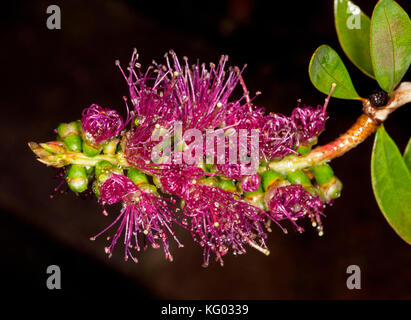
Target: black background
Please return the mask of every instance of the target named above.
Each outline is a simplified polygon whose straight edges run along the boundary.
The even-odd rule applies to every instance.
[[[175,261],[171,264],[165,260],[161,251],[150,249],[139,256],[139,264],[123,261],[121,245],[110,260],[104,253],[105,239],[89,242],[89,238],[113,220],[117,208],[112,208],[110,217],[104,217],[95,200],[83,200],[70,193],[50,199],[49,195],[57,182],[53,178],[54,170],[37,162],[27,146],[28,141],[48,141],[54,138],[53,130],[59,122],[79,119],[83,108],[94,103],[124,111],[122,96],[127,94],[127,87],[114,62],[116,58],[126,65],[134,47],[138,48],[143,68],[153,60],[162,61],[163,53],[173,48],[180,57],[186,55],[192,60],[217,62],[221,54],[228,54],[232,65],[249,64],[244,76],[251,92],[263,91],[255,102],[271,111],[289,114],[299,98],[309,105],[322,104],[324,97],[310,83],[307,70],[311,54],[319,45],[327,43],[340,53],[360,94],[366,97],[377,85],[361,73],[344,57],[336,37],[333,21],[333,1],[293,1],[269,2],[245,0],[213,1],[72,1],[15,1],[2,4],[1,19],[1,114],[0,133],[1,141],[0,219],[1,262],[0,273],[2,288],[5,292],[29,293],[34,299],[43,294],[89,298],[96,296],[126,295],[131,298],[197,299],[411,299],[411,248],[395,234],[384,219],[373,197],[369,172],[372,138],[331,164],[344,185],[342,197],[326,210],[325,234],[321,239],[309,225],[303,235],[292,233],[285,235],[278,229],[274,229],[269,239],[271,255],[267,257],[253,250],[240,257],[226,256],[224,268],[213,262],[208,269],[202,269],[202,250],[191,241],[190,235],[183,232],[177,234],[186,246],[180,250],[172,243]],[[329,121],[319,143],[332,140],[347,129],[361,112],[361,103],[333,99],[329,107]],[[386,121],[386,129],[403,151],[410,134],[410,106],[398,110]],[[62,271],[62,291],[49,293],[45,284],[47,278],[46,267],[52,264],[59,265]],[[362,290],[346,289],[346,267],[353,264],[360,265],[362,272]],[[52,4],[59,4],[63,21],[61,30],[48,30],[46,26],[46,8]],[[375,1],[358,1],[358,5],[370,16]],[[411,12],[409,1],[398,1],[407,12]]]

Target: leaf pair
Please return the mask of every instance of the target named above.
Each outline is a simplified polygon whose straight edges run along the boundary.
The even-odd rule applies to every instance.
[[[334,4],[335,24],[340,44],[348,58],[366,75],[377,80],[381,88],[390,94],[399,83],[411,64],[411,22],[406,12],[393,0],[380,0],[375,7],[371,20],[354,4],[350,1],[344,0],[335,0]],[[326,45],[322,45],[315,52],[310,62],[309,72],[312,83],[321,92],[328,94],[333,82],[337,83],[337,87],[332,97],[347,99],[361,99],[354,87],[348,72],[341,59],[333,49]]]

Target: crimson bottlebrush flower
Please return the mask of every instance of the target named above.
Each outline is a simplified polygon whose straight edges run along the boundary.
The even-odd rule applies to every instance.
[[[236,101],[229,101],[233,91],[238,83],[239,79],[235,71],[231,67],[226,73],[225,66],[228,60],[228,56],[221,56],[219,63],[215,65],[211,62],[208,70],[205,64],[195,64],[190,67],[188,63],[188,59],[184,57],[184,63],[182,67],[174,51],[170,51],[171,57],[171,61],[166,55],[167,65],[167,69],[173,76],[169,82],[174,82],[172,91],[178,103],[175,107],[179,112],[178,116],[183,125],[183,129],[188,129],[192,128],[203,129],[216,128],[220,126],[226,118],[226,114],[230,109],[236,105]]]
[[[121,116],[114,110],[107,108],[103,108],[93,103],[91,106],[83,110],[81,123],[84,134],[85,132],[85,137],[89,142],[98,144],[111,138],[117,135],[123,128],[123,121]]]
[[[130,179],[123,175],[113,173],[106,181],[99,186],[100,198],[105,204],[111,205],[119,202],[123,200],[129,200],[127,199],[138,191],[137,187]]]
[[[253,129],[261,129],[265,122],[264,116],[265,110],[263,107],[257,108],[250,103],[246,103],[242,104],[238,100],[233,106],[227,113],[225,120],[226,126],[232,126],[239,129],[246,129],[250,131]]]
[[[223,266],[223,261],[222,257],[231,249],[234,255],[246,253],[246,246],[251,246],[268,255],[269,253],[265,243],[266,235],[263,227],[266,225],[267,216],[265,212],[243,201],[235,199],[235,195],[231,193],[217,188],[204,185],[193,185],[190,192],[190,195],[184,202],[183,212],[185,216],[182,224],[192,233],[193,238],[203,249],[204,268],[209,264],[210,255],[214,254],[217,260]]]
[[[293,110],[291,117],[295,124],[296,130],[296,137],[299,143],[311,143],[313,138],[315,138],[324,130],[326,120],[328,119],[326,111],[323,106],[319,106],[315,108],[307,106],[302,108],[298,107]]]
[[[179,166],[180,167],[175,167],[168,170],[163,170],[162,174],[159,174],[160,178],[161,185],[164,191],[170,194],[175,195],[183,199],[187,199],[191,197],[190,192],[190,188],[194,182],[204,174],[203,170],[199,168]]]
[[[152,138],[154,130],[172,133],[170,129],[174,121],[178,119],[177,114],[177,102],[171,90],[174,82],[170,81],[168,77],[172,77],[169,71],[165,71],[160,67],[156,68],[151,65],[143,75],[137,62],[138,56],[137,51],[134,50],[129,67],[129,75],[127,75],[121,67],[119,61],[116,62],[128,84],[131,101],[134,107],[133,114],[134,118],[132,128],[127,136],[127,142],[125,146],[125,154],[129,163],[140,168],[151,161],[152,149],[164,139],[160,136],[155,142]]]
[[[320,236],[323,232],[322,230],[321,215],[323,215],[323,204],[319,197],[313,195],[307,191],[300,185],[293,184],[271,188],[266,195],[268,205],[270,212],[270,216],[276,221],[280,221],[286,219],[290,220],[299,232],[303,232],[305,230],[297,224],[296,221],[307,216],[311,219],[312,225],[317,227]]]
[[[246,192],[256,192],[261,182],[261,179],[259,175],[257,174],[252,174],[254,175],[249,175],[242,177],[240,181],[241,189]]]
[[[296,140],[296,127],[291,118],[280,114],[271,113],[265,117],[265,122],[261,130],[260,139],[260,149],[264,159],[279,159],[284,157],[289,154],[294,153],[296,148],[295,144]]]
[[[114,248],[119,238],[124,230],[124,235],[125,261],[130,257],[137,262],[131,251],[132,249],[140,251],[139,234],[144,236],[143,242],[149,244],[156,249],[162,245],[165,253],[166,259],[172,261],[173,259],[169,249],[168,234],[172,235],[180,248],[182,245],[175,236],[172,225],[175,221],[175,212],[174,201],[170,199],[161,198],[150,189],[140,185],[136,186],[132,181],[123,175],[113,173],[99,188],[102,200],[106,203],[111,204],[121,201],[123,202],[123,207],[117,218],[106,228],[91,239],[94,240],[119,222],[121,223],[113,236],[107,239],[112,241],[109,246],[105,248],[106,253],[111,257]]]
[[[225,177],[238,180],[241,179],[242,175],[243,167],[241,164],[232,163],[234,164],[226,163],[228,164],[217,164],[216,166],[218,170],[218,172],[224,175]]]

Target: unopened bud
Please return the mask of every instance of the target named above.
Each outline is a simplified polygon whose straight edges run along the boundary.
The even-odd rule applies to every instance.
[[[88,180],[86,171],[85,167],[84,167],[77,165],[71,165],[67,172],[66,176],[66,180],[69,187],[73,192],[82,192],[86,190],[88,185]]]

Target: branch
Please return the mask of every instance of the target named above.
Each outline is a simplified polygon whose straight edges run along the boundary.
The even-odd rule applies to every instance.
[[[362,142],[369,136],[374,133],[380,124],[387,119],[388,115],[400,107],[411,102],[411,82],[402,82],[393,93],[390,100],[386,106],[378,108],[372,106],[368,99],[363,99],[363,110],[364,112],[350,128],[350,129],[335,140],[325,145],[316,147],[304,156],[296,156],[294,155],[288,156],[278,161],[273,161],[269,163],[269,169],[284,173],[290,171],[299,170],[329,161],[344,154],[349,150],[355,147]]]
[[[411,102],[411,82],[402,82],[393,93],[389,102],[386,106],[379,108],[373,107],[368,99],[363,99],[363,113],[351,127],[350,129],[335,140],[325,145],[317,147],[304,156],[290,155],[278,161],[273,161],[269,163],[269,168],[282,173],[302,169],[329,161],[342,155],[362,142],[378,128],[379,124],[386,120],[389,114],[407,103]],[[60,167],[71,164],[76,164],[84,166],[95,166],[100,160],[106,160],[111,163],[125,168],[130,166],[127,161],[123,152],[119,152],[114,155],[107,155],[103,154],[92,157],[89,157],[82,153],[68,151],[62,142],[54,141],[51,142],[38,144],[30,141],[29,146],[34,153],[39,157],[38,160],[47,165],[51,165],[55,167]]]

